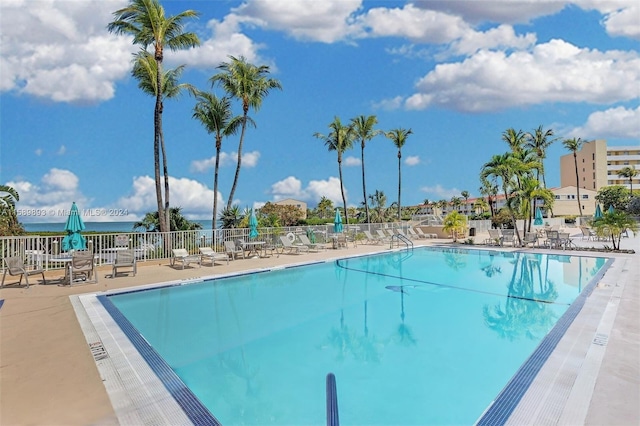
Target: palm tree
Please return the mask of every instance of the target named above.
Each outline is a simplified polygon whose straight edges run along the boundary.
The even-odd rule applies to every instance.
[[[450,201],[451,206],[452,206],[454,211],[458,211],[459,210],[461,205],[462,205],[462,201],[460,197],[454,196],[453,196]]]
[[[515,179],[516,174],[524,170],[523,163],[510,152],[500,155],[494,155],[491,160],[483,165],[481,175],[482,182],[490,177],[501,180],[501,184],[506,203],[506,206],[515,228],[515,233],[519,244],[521,243],[521,239],[517,225],[516,217],[510,199],[510,194],[514,187],[513,183]]]
[[[458,237],[466,234],[466,230],[467,220],[466,216],[461,214],[457,211],[453,211],[444,218],[443,225],[443,231],[447,232],[451,231],[454,242],[458,241]]]
[[[238,147],[237,160],[237,165],[233,183],[227,203],[227,209],[231,208],[232,203],[238,181],[241,164],[242,151],[246,127],[249,120],[248,113],[251,108],[257,112],[260,108],[264,99],[272,89],[282,89],[281,83],[278,80],[266,77],[269,72],[269,67],[265,65],[257,66],[247,62],[244,57],[237,58],[229,56],[231,62],[224,62],[218,67],[222,72],[210,78],[211,85],[219,84],[232,98],[236,98],[242,103],[243,117],[241,133]]]
[[[219,163],[222,141],[223,138],[237,133],[237,129],[242,123],[242,117],[238,116],[233,116],[230,99],[226,97],[219,98],[214,94],[207,92],[195,90],[193,93],[197,99],[197,103],[194,107],[193,118],[201,122],[209,134],[215,134],[215,149],[216,147],[214,174],[214,184],[213,188],[214,194],[212,221],[212,230],[216,229],[218,183]]]
[[[162,66],[165,46],[173,51],[186,49],[198,46],[200,42],[196,34],[191,32],[184,32],[184,23],[187,19],[197,17],[198,13],[190,9],[166,18],[164,9],[157,0],[132,0],[128,6],[114,12],[114,20],[107,25],[108,31],[117,34],[132,35],[134,45],[140,45],[146,50],[151,44],[154,48],[154,59],[156,63],[156,88],[163,87],[161,79],[165,75],[162,71]],[[162,232],[168,231],[168,215],[164,210],[169,207],[168,200],[169,196],[168,191],[164,194],[168,201],[163,202],[160,173],[160,157],[162,120],[161,122],[163,90],[156,90],[156,99],[154,113],[154,166],[157,206],[160,219],[160,228]]]
[[[514,128],[510,128],[503,132],[502,136],[502,140],[508,144],[510,148],[513,153],[517,153],[524,148],[525,142],[525,134],[520,130],[516,131]]]
[[[222,228],[227,229],[233,228],[237,228],[243,219],[242,213],[238,205],[234,205],[230,208],[223,208],[219,216]]]
[[[470,193],[468,191],[464,190],[462,191],[461,192],[461,196],[464,198],[465,202],[465,211],[467,210],[467,206],[469,197],[470,197]]]
[[[333,203],[331,200],[324,196],[322,196],[317,206],[318,214],[321,218],[329,217],[328,216],[329,213],[334,211]]]
[[[577,156],[577,152],[581,149],[583,142],[580,138],[572,138],[563,141],[563,145],[565,148],[573,153],[575,169],[576,177],[577,200],[579,209],[578,216],[582,216],[582,211],[580,195],[579,174],[578,169]]]
[[[16,204],[19,200],[19,192],[12,187],[7,185],[0,185],[0,192],[5,194],[0,196],[0,235],[20,235],[24,233],[24,230],[18,219],[17,213],[15,208]]]
[[[412,134],[412,130],[410,129],[397,128],[390,131],[385,135],[392,141],[394,145],[398,150],[397,156],[398,158],[398,200],[397,204],[398,220],[402,219],[401,218],[401,161],[402,155],[401,150],[405,143],[409,135]]]
[[[482,186],[479,188],[479,192],[486,197],[488,202],[491,215],[493,217],[496,213],[494,210],[494,200],[497,194],[498,190],[497,185],[493,182],[486,179],[481,179]]]
[[[377,222],[382,223],[385,221],[386,211],[386,206],[387,198],[383,191],[376,190],[374,194],[370,194],[369,197],[374,212],[374,216]]]
[[[173,69],[161,71],[163,74],[160,79],[160,87],[159,89],[157,76],[158,72],[157,63],[152,55],[145,50],[140,50],[134,57],[132,75],[138,82],[138,86],[143,92],[155,97],[160,93],[161,98],[160,109],[160,124],[159,128],[160,138],[160,148],[162,159],[165,200],[164,198],[164,216],[167,223],[170,219],[170,210],[169,212],[170,199],[168,165],[163,133],[162,126],[162,114],[164,106],[164,99],[175,98],[179,96],[184,89],[193,90],[192,86],[188,84],[179,84],[178,81],[184,69],[184,65]]]
[[[329,151],[336,151],[339,170],[339,174],[341,193],[344,208],[345,222],[348,226],[348,214],[344,189],[342,170],[342,156],[345,151],[353,147],[354,139],[354,132],[352,127],[343,125],[337,115],[329,126],[331,132],[326,136],[317,132],[314,133],[314,137],[322,139]]]
[[[171,231],[176,231],[197,230],[202,228],[201,224],[189,220],[183,216],[181,207],[172,207],[169,209],[170,215],[170,220],[169,222]],[[132,229],[143,228],[148,232],[158,232],[160,222],[159,217],[157,212],[148,212],[141,221],[135,222]]]
[[[551,144],[558,140],[558,138],[551,138],[555,135],[553,129],[544,130],[542,125],[541,125],[531,133],[525,133],[525,147],[533,150],[536,154],[541,165],[539,172],[538,170],[537,178],[540,182],[540,175],[542,178],[541,183],[544,188],[546,188],[546,184],[544,166],[544,160],[546,157],[546,152]]]
[[[353,128],[355,139],[359,139],[361,143],[361,158],[362,174],[363,196],[367,224],[370,222],[369,210],[367,200],[366,188],[365,171],[364,151],[366,143],[382,132],[373,128],[377,123],[377,118],[373,115],[366,117],[361,115],[351,120],[351,125]]]
[[[634,177],[638,175],[638,170],[636,170],[634,166],[628,167],[628,166],[623,168],[619,171],[618,176],[621,177],[627,178],[629,179],[630,189],[630,196],[633,196],[632,181]]]

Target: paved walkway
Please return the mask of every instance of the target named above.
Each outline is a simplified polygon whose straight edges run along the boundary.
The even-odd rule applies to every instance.
[[[111,270],[103,267],[99,271],[100,283],[71,287],[60,287],[55,282],[63,273],[51,270],[46,276],[52,281],[46,285],[33,285],[28,289],[10,285],[0,291],[0,299],[5,300],[0,310],[0,425],[104,425],[119,424],[75,315],[69,295],[98,292],[147,284],[225,274],[243,270],[264,268],[380,251],[387,247],[379,245],[361,245],[343,250],[326,250],[315,253],[233,261],[228,264],[180,269],[171,268],[166,261],[140,263],[136,277],[123,276],[113,279],[105,278]],[[604,424],[631,425],[640,424],[640,343],[638,314],[640,275],[640,238],[636,237],[622,240],[622,248],[633,248],[637,253],[632,255],[614,255],[626,267],[625,286],[609,300],[617,306],[602,361],[594,373],[593,392],[589,392],[585,424]],[[451,244],[451,240],[415,240],[416,244]],[[615,286],[618,275],[607,274],[603,280]],[[589,247],[607,243],[582,241],[576,237],[576,244],[584,244]],[[484,237],[478,234],[475,241],[483,241]]]

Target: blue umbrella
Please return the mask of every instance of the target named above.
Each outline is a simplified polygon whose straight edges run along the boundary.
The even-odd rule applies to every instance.
[[[543,223],[543,218],[541,210],[539,207],[536,207],[535,216],[534,225],[542,225]]]
[[[595,219],[601,218],[602,216],[602,212],[601,208],[599,204],[597,204],[594,216]]]
[[[615,211],[614,207],[612,206],[614,205],[610,205],[608,209],[608,213],[611,214],[613,214]]]
[[[81,218],[76,204],[73,201],[64,229],[68,233],[62,240],[62,251],[77,250],[86,250],[86,239],[81,235],[81,231],[85,229],[85,226]]]
[[[336,209],[336,213],[334,221],[334,232],[337,233],[342,233],[343,231],[343,224],[339,209]]]
[[[249,220],[250,233],[249,234],[250,239],[255,239],[259,234],[257,228],[258,226],[258,222],[254,212],[252,208],[251,214]]]

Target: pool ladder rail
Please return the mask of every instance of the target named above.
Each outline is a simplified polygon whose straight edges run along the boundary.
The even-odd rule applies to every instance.
[[[409,249],[413,250],[414,249],[414,245],[412,241],[404,235],[402,234],[394,234],[391,238],[390,244],[390,248],[393,248],[394,240],[397,242],[397,246],[399,247],[401,241],[405,244],[407,250]]]
[[[333,373],[328,373],[326,377],[326,413],[327,426],[339,426],[338,404],[337,397],[337,390],[336,381],[335,377]]]

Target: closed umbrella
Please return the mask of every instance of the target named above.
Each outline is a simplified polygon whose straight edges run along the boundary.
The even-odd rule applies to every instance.
[[[257,229],[258,225],[258,222],[254,212],[252,208],[251,214],[249,220],[250,233],[249,234],[250,239],[255,239],[259,234]]]
[[[62,240],[62,251],[77,250],[86,250],[86,239],[81,235],[81,231],[85,229],[85,226],[80,216],[76,203],[73,201],[64,229],[68,233]]]
[[[610,205],[608,209],[608,213],[611,214],[613,214],[615,211],[614,207],[612,206],[614,205]]]
[[[543,223],[543,218],[541,210],[539,207],[536,207],[535,216],[534,225],[542,225]]]
[[[334,232],[337,233],[342,233],[343,231],[343,224],[339,209],[336,209],[336,214],[334,220]]]
[[[597,204],[594,216],[595,219],[598,219],[602,217],[602,212],[601,208],[599,204]]]

